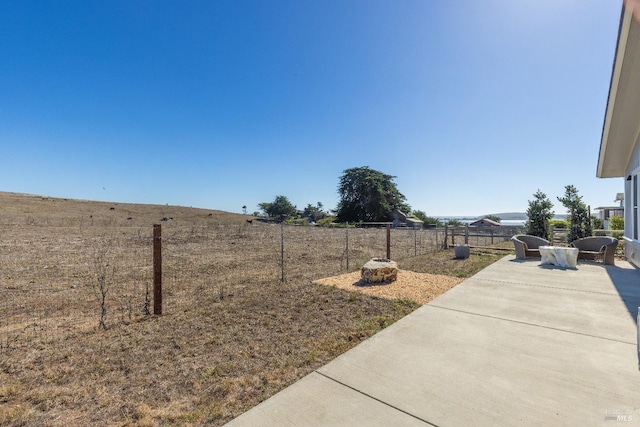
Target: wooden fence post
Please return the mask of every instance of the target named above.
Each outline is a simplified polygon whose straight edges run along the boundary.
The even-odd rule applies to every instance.
[[[387,235],[386,244],[386,249],[387,259],[391,260],[391,241],[390,243],[391,237],[391,223],[387,223],[386,230],[386,237]]]
[[[443,245],[443,249],[448,249],[448,225],[446,222],[444,225],[444,234]]]
[[[154,295],[153,308],[154,315],[162,315],[162,249],[161,224],[154,224],[153,229],[153,291]]]
[[[284,222],[281,222],[281,282],[285,282],[285,268],[284,263],[285,259],[284,254],[285,247],[284,246]]]
[[[346,225],[346,270],[349,271],[349,224],[347,220]]]
[[[465,224],[465,233],[464,237],[465,239],[465,244],[468,245],[469,243],[469,223]]]

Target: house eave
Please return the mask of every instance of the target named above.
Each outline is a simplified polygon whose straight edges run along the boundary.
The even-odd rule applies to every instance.
[[[613,67],[602,135],[596,176],[602,178],[623,177],[640,131],[640,77],[640,24],[633,18],[631,8],[623,8],[622,12],[615,57]]]

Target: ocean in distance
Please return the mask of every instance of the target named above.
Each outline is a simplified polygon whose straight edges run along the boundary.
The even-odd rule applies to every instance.
[[[523,212],[507,212],[505,213],[501,213],[491,214],[500,218],[501,218],[500,224],[504,226],[524,227],[528,218],[527,214]],[[464,224],[469,224],[487,216],[487,215],[474,217],[472,216],[441,216],[435,217],[443,223],[446,223],[451,220],[456,220]],[[553,218],[555,220],[567,220],[567,215],[563,214],[555,214]]]
[[[469,224],[478,220],[478,218],[468,219],[470,218],[454,218],[448,217],[450,218],[438,218],[442,223],[446,223],[449,221],[454,219],[458,221],[463,224]],[[526,220],[500,220],[500,224],[504,226],[520,226],[524,227]]]

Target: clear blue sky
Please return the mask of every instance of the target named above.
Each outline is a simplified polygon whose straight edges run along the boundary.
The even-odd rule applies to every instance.
[[[327,209],[338,205],[337,186],[342,170],[365,165],[392,175],[411,206],[432,216],[471,215],[524,210],[538,188],[554,202],[556,214],[565,212],[557,200],[568,183],[577,187],[585,202],[593,207],[614,204],[615,193],[624,191],[622,178],[601,180],[595,174],[621,6],[620,0],[356,0],[76,1],[4,1],[0,21],[0,190],[104,201],[173,204],[240,212],[245,204],[251,213],[259,204],[285,194],[298,208],[321,201]]]

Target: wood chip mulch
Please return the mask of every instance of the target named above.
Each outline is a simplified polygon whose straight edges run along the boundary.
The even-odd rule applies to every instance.
[[[452,288],[463,281],[464,279],[451,277],[442,275],[436,275],[425,273],[417,273],[405,270],[398,270],[398,275],[396,280],[390,283],[378,284],[367,284],[360,281],[361,276],[361,272],[357,271],[337,276],[325,278],[313,281],[313,283],[322,285],[331,286],[350,291],[359,292],[369,295],[389,299],[406,299],[414,301],[421,304],[427,303],[436,297]]]

